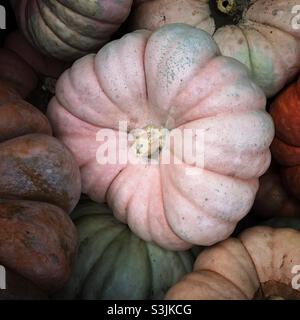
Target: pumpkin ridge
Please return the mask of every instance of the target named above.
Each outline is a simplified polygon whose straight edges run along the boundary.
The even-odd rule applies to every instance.
[[[255,268],[254,262],[250,255],[249,251],[246,249],[244,245],[240,239],[235,239],[239,241],[239,243],[243,249],[244,249],[246,254],[251,262],[251,263],[255,270],[256,274],[256,279],[259,284],[260,284],[260,282],[257,271],[256,270],[256,266]],[[221,245],[224,251],[225,250],[227,253],[233,257],[233,259],[235,258],[231,251],[227,248],[229,247],[221,244],[223,243],[220,243],[220,247]],[[240,262],[238,259],[235,259],[240,266],[245,272],[246,274],[246,271],[244,267]],[[226,279],[228,278],[226,277],[225,277]],[[229,278],[228,280],[230,281]]]
[[[127,202],[127,204],[125,210],[126,213],[125,218],[129,225],[129,220],[132,220],[129,218],[131,218],[129,214],[129,210],[131,206],[131,204],[134,200],[135,193],[132,193],[130,197]],[[148,233],[152,235],[151,229],[149,228],[150,216],[151,215],[147,214],[149,209],[149,206],[147,206],[147,210],[148,209],[146,213],[147,221],[148,224],[147,225]],[[141,180],[145,177],[141,176],[140,176],[138,181],[139,181],[136,186],[136,189],[138,189],[139,184],[140,186]],[[149,202],[149,199],[148,200]]]
[[[103,229],[105,230],[106,229],[111,230],[113,227],[117,230],[121,228],[113,238],[107,243],[105,247],[102,251],[100,255],[98,255],[94,262],[91,265],[88,271],[85,275],[81,280],[81,283],[85,283],[92,273],[94,269],[98,263],[101,259],[104,254],[108,249],[110,246],[117,238],[120,234],[126,232],[127,230],[126,226],[125,225],[123,230],[122,225],[123,224],[118,224],[112,227],[107,226]],[[89,242],[94,241],[96,241],[96,238],[101,237],[101,233],[104,231],[101,229],[100,229],[90,238],[88,236],[88,240]],[[82,295],[82,292],[85,290],[84,287],[82,287],[80,293],[77,295]],[[82,255],[83,250],[79,253]]]
[[[240,239],[236,239],[239,243],[241,246],[239,247],[243,248],[246,254],[250,259],[249,260],[251,261],[254,271],[255,269],[256,275],[256,279],[259,284],[260,287],[261,285],[261,283],[259,278],[258,275],[254,262],[249,252]],[[226,251],[230,255],[234,258],[234,255],[229,251],[228,246],[222,245],[222,243],[220,243],[220,246],[222,246],[222,249]],[[242,267],[244,271],[246,271],[243,264],[240,264],[238,260],[236,260],[239,264],[241,269]],[[225,276],[223,277],[234,284],[232,281]],[[245,293],[243,294],[246,296],[248,296]],[[242,291],[241,288],[240,290]],[[217,271],[216,273],[218,273]]]
[[[209,212],[204,210],[203,207],[201,207],[204,213],[208,214],[208,216],[212,217],[217,220],[222,220],[222,221],[231,225],[234,224],[236,225],[239,220],[229,220],[225,218],[222,216],[216,216],[211,214],[213,213],[209,211]],[[255,179],[242,179],[238,177],[234,177],[228,176],[229,178],[233,178],[236,180],[237,180],[241,181],[245,183]],[[176,184],[174,182],[174,179],[172,175],[170,175],[170,181],[172,181],[173,183],[174,188],[181,194],[182,194],[180,190]],[[224,175],[219,173],[212,170],[203,168],[203,170],[214,174],[220,176],[224,176]],[[195,199],[190,199],[190,202],[196,207],[198,206],[195,201]],[[186,166],[189,166],[193,168],[195,167],[194,165],[190,165],[185,163]],[[198,169],[201,170],[201,168]]]
[[[101,228],[97,230],[94,232],[90,238],[90,234],[88,235],[84,238],[80,240],[79,251],[77,261],[83,260],[82,259],[82,254],[84,257],[85,253],[85,250],[82,250],[82,246],[84,246],[83,248],[85,249],[85,243],[88,239],[88,242],[95,241],[95,237],[101,232],[105,229],[111,228],[113,229],[117,229],[117,231],[120,227],[119,225],[115,225],[111,226],[107,225],[103,228]],[[76,287],[77,288],[75,291],[75,295],[78,299],[81,297],[83,289],[84,289],[83,284],[85,282],[88,275],[88,271],[84,277],[80,278]],[[81,226],[81,221],[80,220],[76,225],[77,231],[78,229],[80,234]],[[77,264],[76,263],[73,269],[75,276],[78,272]],[[97,257],[92,265],[93,266],[101,257],[103,253],[103,249],[101,255]],[[93,217],[97,216],[97,220],[99,220],[100,216],[96,214],[92,214]],[[77,219],[81,220],[85,220],[83,219],[86,218],[86,216],[82,216]],[[73,276],[72,274],[71,277]],[[77,289],[80,288],[82,289]]]
[[[237,285],[224,275],[214,270],[206,269],[203,269],[195,271],[200,273],[203,272],[208,272],[213,273],[221,277],[229,283],[235,288],[243,295],[245,299],[248,299],[248,297]],[[206,285],[209,285],[209,282],[205,282]]]
[[[105,193],[104,198],[106,203],[109,203],[109,196],[110,190],[115,181],[116,181],[122,172],[127,168],[128,168],[128,166],[124,166],[124,167],[120,169],[116,175],[109,184]],[[127,212],[126,214],[126,219],[127,217]],[[121,185],[118,187],[121,188]]]
[[[53,8],[49,5],[49,0],[47,1],[42,2],[53,15],[56,18],[68,29],[84,38],[90,38],[98,41],[102,39],[105,40],[105,36],[101,37],[99,36],[97,37],[90,33],[91,34],[84,34],[84,30],[78,29],[80,30],[75,30],[68,25],[67,22],[62,19],[55,14],[55,12],[53,12]],[[88,17],[82,14],[80,14],[61,4],[61,2],[57,0],[55,0],[59,5],[63,6],[63,9],[66,9],[71,11],[72,13],[82,17],[87,18],[87,20],[90,20],[98,22],[98,20],[94,19],[92,18],[94,17]],[[81,49],[80,49],[78,50],[83,50]]]
[[[47,27],[50,32],[64,44],[72,49],[74,49],[80,52],[80,54],[84,54],[85,55],[89,53],[89,51],[85,51],[78,47],[74,46],[74,45],[69,43],[67,39],[62,38],[62,36],[58,34],[48,22],[45,17],[43,13],[43,10],[41,10],[40,4],[38,0],[36,0],[36,7],[38,8],[39,14],[46,27]],[[71,29],[61,21],[61,23],[63,23],[65,27],[75,33],[79,33]],[[53,14],[52,11],[51,13]],[[57,19],[60,21],[58,18]],[[55,17],[56,19],[56,16]]]
[[[239,26],[237,26],[240,30],[243,35],[246,45],[247,43],[248,53],[248,59],[250,66],[250,72],[251,78],[254,77],[254,68],[253,59],[252,55],[249,41],[244,29]]]
[[[159,177],[160,193],[161,201],[164,212],[166,212],[166,210],[165,201],[163,201],[164,197],[163,186],[161,170],[162,166],[159,166]],[[180,238],[175,232],[171,226],[168,220],[167,216],[165,216],[165,219],[164,219],[167,226],[174,236],[176,236],[177,239],[181,239]],[[184,241],[183,239],[182,241],[186,243],[185,239]]]
[[[107,20],[103,20],[103,17],[102,19],[93,17],[94,16],[89,16],[81,12],[76,11],[73,7],[72,9],[71,7],[61,3],[61,0],[56,0],[62,7],[66,8],[72,12],[76,14],[84,17],[92,21],[101,22],[107,24],[115,25],[118,26],[119,24],[119,22],[115,22]],[[120,22],[122,22],[121,20]]]
[[[116,245],[121,249],[125,241],[119,241],[128,238],[128,234],[127,236],[128,230],[126,226],[124,226],[126,227],[111,239],[111,240],[105,247],[101,254],[95,259],[95,263],[91,266],[84,280],[84,282],[89,282],[89,278],[92,277],[93,273],[96,272],[97,266],[99,264],[102,257],[106,253],[110,251],[111,247]],[[106,273],[105,279],[103,283],[103,287],[105,287],[107,282],[109,282],[112,275],[113,269],[110,269],[109,275],[107,274]],[[114,261],[113,265],[117,260],[119,256],[115,255],[113,261]],[[86,283],[82,291],[82,292],[86,290]],[[100,291],[101,291],[102,288],[96,288]],[[116,227],[120,228],[120,225],[116,225]]]
[[[238,238],[239,242],[240,241],[244,248],[252,263],[256,274],[257,280],[258,278],[259,285],[260,287],[256,290],[261,290],[259,291],[263,292],[262,287],[262,286],[258,272],[256,266],[252,257],[246,246],[243,242],[242,239]],[[255,292],[254,296],[255,298],[255,294],[256,294]]]
[[[96,60],[97,54],[96,54],[93,59],[93,66],[94,74],[98,83],[100,89],[105,95],[105,96],[114,107],[121,112],[126,118],[126,113],[121,109],[119,107],[111,98],[109,94],[106,91],[102,84],[102,82],[98,74],[98,71],[96,65]],[[70,80],[72,84],[72,82],[70,74],[69,75]],[[99,53],[101,51],[100,49]],[[110,43],[112,43],[111,41]],[[64,106],[63,104],[62,106]]]
[[[274,52],[277,58],[279,58],[280,63],[283,68],[281,69],[283,69],[287,66],[284,59],[281,59],[281,54],[280,56],[277,49],[278,47],[274,45],[274,44],[266,35],[259,31],[258,32],[257,28],[254,26],[251,27],[262,36],[268,44],[270,44],[272,49]],[[266,23],[264,25],[268,27],[277,29],[277,31],[281,33],[285,34],[287,33],[283,31],[278,28],[276,28]],[[292,37],[297,41],[297,39],[292,35],[291,35],[287,34]]]
[[[52,29],[45,20],[41,12],[41,10],[39,7],[38,0],[36,3],[36,7],[38,8],[40,19],[41,17],[41,22],[46,28],[61,44],[69,49],[76,52],[76,54],[85,55],[89,53],[87,52],[85,52],[69,45],[69,44],[64,42],[64,39],[63,39],[53,30]],[[35,42],[39,42],[37,37],[36,35],[36,31],[33,27],[30,22],[30,20],[28,20],[28,25],[29,23],[30,27],[29,29],[31,30],[32,36]],[[45,52],[45,50],[43,46],[39,43],[36,45],[39,47],[40,51]]]
[[[202,66],[201,71],[199,70],[196,71],[194,75],[192,75],[190,79],[187,82],[185,86],[180,89],[170,102],[171,108],[168,110],[167,119],[172,118],[173,108],[174,110],[175,106],[173,102],[175,100],[182,94],[189,85],[190,81],[191,82],[197,77],[201,74],[205,73],[205,69],[206,69],[208,65],[210,65],[212,61],[213,61],[220,56],[217,56],[212,59],[204,66]],[[185,115],[193,110],[202,102],[206,100],[208,98],[212,96],[213,92],[211,91],[195,103]],[[191,121],[187,121],[180,124],[179,127],[185,125]],[[218,86],[214,89],[218,90]],[[178,126],[176,127],[177,129],[178,127]]]
[[[284,30],[282,30],[278,27],[279,26],[273,25],[264,21],[264,23],[258,22],[249,18],[245,18],[244,24],[245,23],[248,21],[249,21],[255,24],[260,25],[265,25],[271,28],[273,28],[280,31],[280,32],[287,33],[289,33]],[[250,7],[254,5],[256,3],[252,3],[248,9],[246,13],[249,11]],[[293,34],[289,34],[293,37],[296,38]]]

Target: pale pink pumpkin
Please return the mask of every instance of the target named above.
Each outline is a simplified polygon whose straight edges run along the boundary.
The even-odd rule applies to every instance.
[[[186,249],[193,244],[210,245],[229,236],[239,220],[247,214],[251,207],[258,188],[258,177],[266,171],[270,162],[269,146],[273,138],[274,130],[271,118],[264,110],[266,99],[262,91],[250,80],[246,68],[234,59],[222,57],[216,44],[207,33],[184,24],[173,24],[162,27],[153,33],[144,30],[131,33],[104,46],[96,56],[92,54],[80,59],[59,78],[55,95],[48,108],[48,115],[56,135],[73,151],[81,170],[83,191],[97,202],[108,202],[116,217],[128,225],[138,235],[145,240],[154,242],[165,248],[176,249]],[[96,159],[97,149],[105,143],[96,140],[97,132],[102,128],[118,129],[120,121],[128,121],[128,130],[150,126],[167,128],[171,131],[195,128],[204,131],[204,162],[203,167],[190,163],[186,157],[182,164],[146,164],[141,161],[143,157],[136,155],[137,164],[99,164]],[[159,157],[176,152],[171,148],[162,147]],[[128,151],[132,157],[132,148]]]
[[[132,0],[47,0],[11,0],[17,19],[19,26],[29,41],[36,47],[44,53],[53,57],[64,60],[72,61],[91,52],[95,52],[104,45],[117,30],[129,14],[132,3]]]

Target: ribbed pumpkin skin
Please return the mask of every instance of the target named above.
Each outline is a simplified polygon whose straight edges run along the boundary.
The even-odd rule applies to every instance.
[[[177,300],[245,300],[276,297],[281,297],[285,299],[300,299],[300,291],[292,287],[292,280],[295,275],[292,271],[294,266],[300,265],[300,232],[291,228],[278,228],[274,229],[266,226],[260,226],[245,230],[239,235],[238,239],[234,238],[230,238],[216,245],[202,251],[198,257],[194,265],[194,271],[186,276],[167,292],[166,299]]]
[[[77,207],[72,214],[79,236],[79,253],[75,261],[73,272],[69,281],[64,289],[54,297],[58,299],[110,299],[114,300],[121,299],[159,299],[163,297],[167,290],[185,274],[191,271],[194,257],[191,251],[175,252],[164,250],[153,244],[145,242],[134,235],[127,226],[117,221],[106,206],[88,202]]]
[[[98,203],[107,202],[118,219],[127,224],[143,240],[152,241],[162,247],[173,250],[185,250],[195,245],[210,245],[226,238],[232,233],[238,221],[249,212],[258,188],[258,179],[267,169],[270,163],[269,147],[274,135],[274,127],[270,116],[265,111],[266,100],[262,91],[251,80],[245,67],[236,60],[221,56],[217,45],[206,32],[184,24],[169,24],[152,33],[142,30],[128,34],[102,48],[97,55],[89,55],[79,60],[59,78],[56,88],[56,95],[50,102],[47,113],[56,136],[64,142],[73,152],[81,170],[82,192]],[[105,155],[98,156],[98,148],[105,147],[104,140],[97,139],[97,133],[102,129],[113,129],[116,134],[121,120],[126,122],[130,131],[151,125],[165,128],[171,135],[176,131],[183,137],[185,132],[203,132],[203,153],[196,155],[204,158],[204,163],[191,162],[186,151],[182,155],[174,145],[164,147],[160,150],[158,163],[149,162],[141,156],[135,154],[127,136],[122,138],[129,161],[121,162],[117,157],[114,163],[105,161]],[[195,133],[188,142],[190,146],[197,143]],[[173,160],[175,152],[182,159],[179,163]],[[160,161],[163,157],[172,159],[167,162]],[[186,143],[189,153],[193,149]]]
[[[44,53],[53,57],[64,60],[70,61],[95,51],[105,44],[119,27],[128,15],[132,4],[132,0],[92,0],[88,1],[84,0],[21,0],[11,0],[19,24],[21,29],[31,43]]]
[[[296,75],[300,68],[300,30],[293,27],[293,19],[296,15],[292,8],[299,4],[299,0],[251,0],[244,11],[242,19],[235,25],[227,25],[216,30],[214,18],[210,15],[209,0],[181,0],[177,1],[167,0],[146,0],[144,1],[136,1],[136,5],[133,7],[132,16],[131,30],[142,28],[153,30],[168,23],[184,22],[202,29],[214,35],[214,39],[217,43],[223,55],[233,57],[246,65],[250,71],[254,80],[264,91],[267,96],[273,96],[291,79]],[[248,1],[234,0],[238,4]]]
[[[24,277],[46,291],[53,292],[62,286],[66,281],[70,273],[72,264],[77,248],[77,237],[75,228],[67,214],[73,209],[80,197],[80,175],[79,170],[69,150],[56,139],[51,136],[51,129],[47,118],[38,110],[23,100],[9,83],[0,81],[0,222],[0,264],[10,269]]]
[[[272,154],[276,160],[282,167],[281,173],[284,183],[292,194],[298,199],[300,199],[300,118],[300,78],[294,83],[293,83],[281,92],[279,96],[275,100],[271,106],[270,111],[271,115],[273,118],[275,126],[276,136],[271,146]]]

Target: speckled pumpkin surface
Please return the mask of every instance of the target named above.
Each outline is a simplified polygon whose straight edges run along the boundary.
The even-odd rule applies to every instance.
[[[258,179],[268,168],[270,161],[269,146],[273,138],[274,130],[271,118],[265,111],[265,95],[251,80],[245,67],[236,60],[221,56],[217,45],[207,33],[184,24],[173,24],[162,27],[152,34],[148,31],[139,31],[128,34],[119,40],[112,42],[101,49],[97,55],[89,55],[79,60],[61,76],[57,83],[55,96],[48,106],[48,115],[55,133],[73,152],[80,167],[83,192],[98,202],[107,202],[118,219],[127,224],[141,238],[169,249],[187,249],[193,245],[211,245],[229,236],[239,220],[247,214],[253,203],[258,186]],[[138,142],[131,143],[124,134],[120,138],[127,148],[128,158],[135,160],[131,162],[102,163],[106,156],[98,156],[98,150],[105,140],[96,139],[100,129],[109,129],[116,134],[121,120],[126,122],[128,132],[140,128],[164,128],[172,133],[175,129],[182,135],[187,131],[200,130],[203,134],[203,149],[204,163],[195,162],[188,154],[183,156],[181,164],[171,160],[169,164],[148,162],[148,152],[138,152]],[[150,143],[157,146],[158,160],[174,155],[179,158],[180,154],[172,144],[162,149],[158,139]],[[193,143],[197,135],[191,137]]]

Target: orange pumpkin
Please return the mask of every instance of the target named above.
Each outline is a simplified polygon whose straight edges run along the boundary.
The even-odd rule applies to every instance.
[[[273,156],[282,167],[281,173],[284,183],[288,189],[296,198],[300,199],[300,78],[299,80],[290,85],[284,90],[281,93],[275,100],[271,106],[270,112],[273,118],[275,124],[276,136],[272,144],[271,149]]]

